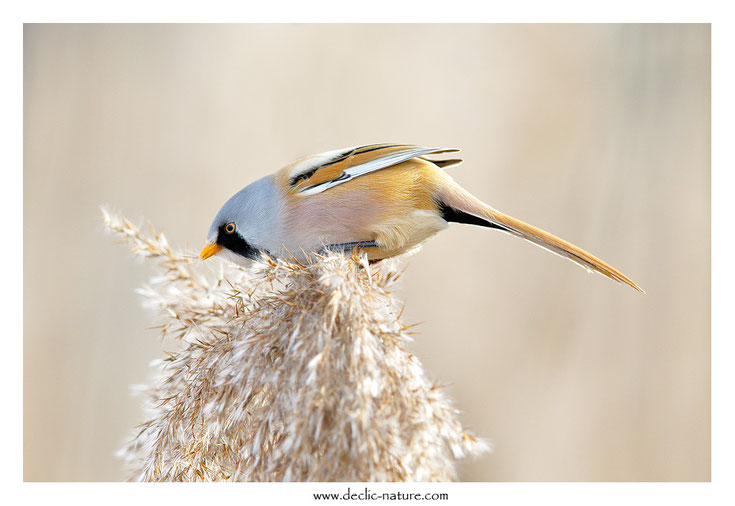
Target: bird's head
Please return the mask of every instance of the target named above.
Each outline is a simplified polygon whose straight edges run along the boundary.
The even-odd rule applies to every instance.
[[[204,260],[221,252],[227,258],[236,263],[245,264],[248,259],[257,259],[263,254],[268,254],[268,245],[278,233],[279,213],[278,196],[272,178],[265,177],[247,186],[231,197],[221,208],[213,220],[207,236],[208,242],[200,253],[200,259]]]

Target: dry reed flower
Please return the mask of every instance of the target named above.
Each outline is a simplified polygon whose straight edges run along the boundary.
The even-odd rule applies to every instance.
[[[152,237],[148,237],[126,219],[102,213],[107,228],[125,240],[136,254],[157,260],[163,272],[140,292],[162,315],[161,333],[178,339],[180,350],[157,362],[156,383],[146,388],[148,418],[121,452],[135,480],[342,481],[427,481],[455,479],[455,459],[480,453],[489,447],[463,429],[457,418],[457,413],[440,388],[428,381],[418,360],[404,347],[410,338],[389,292],[398,275],[395,261],[370,266],[364,256],[327,255],[310,263],[265,259],[246,269],[223,263],[218,273],[203,268],[195,258],[175,252],[164,237],[151,227]]]

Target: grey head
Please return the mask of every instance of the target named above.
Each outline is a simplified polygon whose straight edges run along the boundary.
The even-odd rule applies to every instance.
[[[271,176],[267,176],[250,184],[231,197],[221,208],[213,220],[207,236],[208,244],[201,253],[200,258],[205,259],[221,251],[231,260],[237,263],[244,263],[246,259],[256,259],[262,254],[269,254],[271,248],[277,247],[280,230],[280,221],[281,197]]]

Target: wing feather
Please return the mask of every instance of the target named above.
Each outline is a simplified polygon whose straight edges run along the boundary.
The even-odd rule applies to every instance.
[[[387,144],[374,144],[338,150],[312,157],[301,161],[289,171],[289,185],[294,193],[305,195],[310,195],[320,193],[333,187],[369,173],[399,164],[410,159],[430,154],[452,152],[457,150],[430,148],[411,145]]]

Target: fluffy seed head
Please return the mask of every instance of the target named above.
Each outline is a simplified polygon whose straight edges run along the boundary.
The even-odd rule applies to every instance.
[[[126,240],[139,255],[160,260],[162,275],[140,291],[159,314],[161,334],[177,338],[180,348],[156,364],[155,378],[147,389],[147,420],[139,426],[120,454],[125,459],[135,480],[344,481],[426,481],[455,479],[455,460],[487,450],[487,445],[462,429],[455,410],[441,389],[427,379],[419,360],[406,349],[409,336],[390,291],[398,276],[395,261],[370,266],[364,257],[331,254],[309,264],[267,259],[246,269],[223,263],[215,274],[191,256],[174,252],[161,234],[145,235],[128,221],[104,213],[106,227]]]

